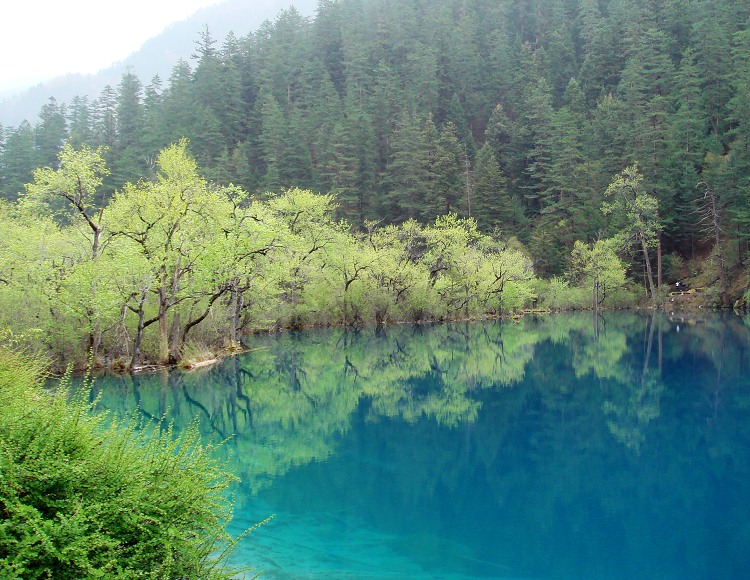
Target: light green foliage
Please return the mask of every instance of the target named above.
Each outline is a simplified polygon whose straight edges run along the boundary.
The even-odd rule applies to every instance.
[[[52,220],[32,217],[32,201],[51,189],[42,186],[72,170],[69,158],[82,162],[78,174],[92,176],[79,199],[84,210],[105,169],[91,152],[75,152],[66,146],[62,155],[67,164],[58,171],[41,170],[21,208],[3,206],[9,238],[19,242],[0,248],[0,257],[8,271],[0,291],[0,300],[10,303],[28,280],[41,290],[27,318],[6,319],[16,335],[44,335],[44,345],[59,361],[74,361],[81,366],[92,349],[95,362],[105,356],[125,366],[138,367],[144,362],[177,363],[184,355],[185,342],[202,345],[201,349],[239,346],[242,334],[255,329],[337,324],[351,325],[406,320],[452,320],[512,314],[532,305],[538,294],[533,264],[523,245],[513,238],[504,241],[481,232],[476,221],[453,213],[437,217],[433,225],[424,227],[414,220],[382,227],[367,221],[365,232],[354,234],[346,222],[335,220],[335,197],[295,188],[257,200],[237,186],[220,187],[202,177],[184,139],[164,149],[157,158],[155,179],[126,184],[99,215],[107,219],[97,222],[100,246],[92,256],[89,251],[90,238],[75,235],[75,223],[61,230]]]
[[[92,249],[92,258],[97,259],[102,231],[102,216],[95,204],[97,192],[108,173],[101,148],[94,150],[85,145],[77,152],[70,144],[66,144],[58,155],[59,169],[45,167],[36,169],[34,173],[34,182],[26,185],[26,193],[22,203],[38,214],[46,207],[55,215],[74,213],[73,221],[83,220],[85,230],[90,230],[90,241]]]
[[[221,232],[222,221],[231,213],[228,197],[209,185],[198,173],[197,164],[187,153],[187,142],[183,140],[163,150],[157,159],[158,175],[155,181],[129,184],[115,196],[109,208],[111,235],[129,240],[148,264],[150,284],[145,290],[156,295],[158,303],[159,343],[159,361],[177,360],[185,332],[182,328],[182,337],[169,340],[167,313],[180,303],[207,295],[214,289],[204,275],[193,276],[202,270],[202,262],[211,260],[210,253],[213,241]],[[137,291],[133,297],[138,300]]]
[[[421,320],[433,301],[434,289],[430,281],[429,272],[417,263],[425,244],[421,228],[415,221],[408,221],[398,226],[388,226],[377,229],[373,223],[368,224],[368,236],[364,242],[376,253],[376,257],[370,269],[368,278],[369,286],[368,299],[374,320],[379,323],[389,320]]]
[[[638,452],[645,439],[644,431],[648,424],[660,416],[660,398],[664,388],[660,379],[652,373],[645,373],[641,381],[630,381],[631,389],[623,389],[617,393],[617,399],[605,401],[602,408],[608,418],[607,425],[613,436],[625,446]]]
[[[109,173],[101,149],[93,150],[84,144],[78,151],[67,142],[58,155],[58,165],[56,169],[49,167],[38,168],[34,174],[34,181],[26,185],[26,195],[20,200],[19,209],[31,215],[52,215],[67,226],[61,233],[67,241],[62,258],[50,261],[54,273],[43,286],[49,302],[52,315],[48,331],[50,345],[54,350],[63,345],[72,345],[75,350],[91,351],[92,357],[97,358],[103,328],[114,326],[121,307],[116,291],[108,275],[112,270],[110,262],[100,260],[105,228],[104,212],[95,205],[104,179]],[[87,344],[82,350],[78,341],[83,339],[82,330],[86,335]]]
[[[489,306],[498,313],[511,312],[521,309],[536,298],[533,288],[534,277],[532,261],[527,254],[517,249],[507,248],[494,254],[488,263],[485,263],[486,275],[485,279],[488,284],[486,292]]]
[[[547,280],[539,279],[535,285],[536,294],[540,297],[539,307],[554,310],[563,310],[580,309],[588,307],[591,303],[590,294],[583,289],[575,286],[571,287],[567,280],[556,276]]]
[[[303,335],[292,333],[254,337],[251,352],[235,357],[203,375],[173,373],[168,381],[187,395],[186,402],[175,407],[176,428],[188,425],[191,405],[200,405],[213,419],[203,425],[207,432],[236,435],[218,450],[240,457],[241,484],[255,491],[270,485],[273,478],[296,466],[324,460],[334,452],[342,434],[348,431],[364,399],[368,401],[372,421],[384,417],[399,417],[413,423],[424,415],[449,428],[476,421],[482,403],[475,395],[480,389],[509,388],[521,381],[538,343],[546,338],[549,328],[536,330],[533,323],[468,325],[460,323],[427,327],[395,324],[384,329],[334,329]],[[140,407],[144,413],[160,416],[164,402],[159,397],[165,379],[155,376],[139,378]],[[102,387],[103,404],[108,407],[119,394]],[[438,381],[438,387],[427,391],[418,388],[422,381]],[[127,379],[124,387],[130,398],[134,395]],[[468,344],[459,339],[469,336]],[[227,397],[228,390],[237,395]]]
[[[520,250],[504,248],[491,238],[478,232],[476,220],[459,218],[456,214],[448,214],[437,218],[434,226],[428,227],[416,236],[416,245],[420,250],[417,261],[428,273],[429,284],[437,299],[430,308],[431,315],[439,318],[472,317],[497,314],[520,309],[535,297],[530,284],[534,278],[531,262]],[[414,234],[416,224],[405,224]]]
[[[258,326],[273,326],[275,319],[268,321],[258,309],[259,305],[268,310],[273,310],[281,293],[280,284],[283,277],[283,268],[279,261],[268,258],[283,246],[284,231],[279,220],[265,203],[249,201],[246,191],[236,187],[229,187],[225,191],[231,204],[231,210],[223,223],[224,236],[216,236],[211,250],[202,262],[202,270],[196,274],[211,280],[216,287],[224,286],[229,294],[229,342],[237,346],[243,313],[250,317]]]
[[[605,193],[606,198],[612,201],[606,201],[602,208],[605,214],[612,214],[622,240],[623,245],[635,244],[640,246],[647,275],[648,286],[652,301],[656,301],[656,289],[653,278],[649,252],[649,248],[655,247],[661,228],[659,217],[659,204],[656,198],[644,192],[642,187],[643,177],[639,172],[636,164],[627,168],[611,182]]]
[[[0,527],[0,572],[4,577],[31,578],[228,578],[233,575],[224,562],[233,544],[224,528],[232,513],[224,494],[231,477],[213,457],[213,446],[202,447],[197,429],[192,427],[176,438],[171,430],[91,414],[91,404],[84,395],[71,397],[65,385],[53,395],[42,389],[39,365],[0,346],[0,474],[0,507],[4,515]]]
[[[278,220],[280,227],[280,252],[273,254],[283,272],[282,286],[287,309],[278,320],[288,320],[292,326],[298,326],[307,321],[307,317],[316,313],[315,302],[321,303],[326,300],[326,289],[318,286],[308,302],[306,298],[309,283],[319,275],[324,261],[324,255],[346,229],[346,225],[333,223],[334,204],[332,195],[319,196],[307,190],[292,189],[270,199],[268,203],[271,214]]]
[[[605,214],[613,214],[618,222],[624,222],[626,228],[624,232],[627,237],[635,237],[637,241],[645,240],[648,245],[653,246],[659,231],[658,216],[658,200],[642,191],[643,177],[638,170],[637,164],[629,167],[615,177],[606,190],[605,195],[610,201],[605,202],[602,209]]]
[[[594,324],[588,324],[579,331],[588,339],[583,341],[580,349],[576,350],[573,365],[577,378],[592,372],[596,377],[603,379],[616,380],[621,383],[626,384],[630,381],[629,368],[622,359],[628,350],[627,337],[627,328],[622,328],[615,325],[608,325],[596,334],[592,328]]]
[[[29,215],[5,204],[0,204],[0,285],[0,327],[9,327],[15,334],[27,337],[26,345],[35,351],[44,350],[48,344],[46,339],[59,325],[56,294],[63,270],[72,263],[68,255],[69,246],[62,229],[49,218]],[[77,335],[73,334],[69,339],[75,349]]]
[[[478,264],[472,250],[478,241],[480,236],[474,220],[461,219],[455,214],[450,214],[436,218],[435,226],[425,228],[424,233],[427,250],[421,260],[430,273],[431,282],[442,302],[448,309],[469,315],[472,303],[476,298],[477,272]]]
[[[598,240],[591,245],[587,245],[580,241],[575,242],[572,254],[571,268],[573,278],[586,284],[591,290],[592,307],[595,311],[606,300],[607,294],[617,290],[625,284],[625,269],[616,253],[620,243],[617,238],[604,240]]]

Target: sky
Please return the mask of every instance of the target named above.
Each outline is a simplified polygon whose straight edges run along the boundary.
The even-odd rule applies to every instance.
[[[171,23],[183,20],[203,7],[218,4],[222,0],[132,0],[111,2],[106,0],[3,0],[0,9],[0,93],[7,93],[23,89],[67,73],[94,73],[124,59],[139,48],[145,41],[157,35]]]

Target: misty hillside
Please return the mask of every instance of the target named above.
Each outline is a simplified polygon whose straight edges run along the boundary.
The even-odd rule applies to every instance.
[[[336,195],[337,216],[362,229],[371,223],[431,222],[449,212],[475,219],[481,231],[515,237],[529,249],[538,275],[553,276],[569,273],[575,241],[611,237],[633,217],[613,217],[610,185],[625,169],[656,209],[648,227],[659,232],[667,277],[678,276],[684,261],[698,257],[725,235],[734,272],[742,272],[750,257],[750,4],[726,0],[581,0],[578,4],[552,0],[501,2],[490,0],[317,0],[314,18],[296,9],[285,9],[250,32],[248,24],[222,40],[218,26],[196,19],[179,62],[156,82],[144,65],[136,65],[94,98],[71,100],[60,93],[42,106],[38,123],[22,123],[0,134],[0,197],[12,202],[22,196],[37,166],[54,166],[62,144],[105,148],[109,172],[94,202],[101,208],[128,183],[153,176],[153,162],[161,149],[186,138],[204,176],[220,184],[233,184],[258,197],[296,187]],[[711,191],[716,203],[706,206]]]
[[[0,124],[6,127],[19,125],[24,119],[34,124],[42,107],[52,95],[60,103],[68,103],[76,96],[96,97],[106,85],[116,86],[129,67],[142,79],[147,80],[158,74],[162,79],[166,79],[179,59],[188,59],[192,53],[201,30],[207,25],[213,37],[222,40],[231,31],[238,35],[244,35],[256,29],[266,20],[273,20],[281,10],[293,5],[305,16],[313,16],[317,0],[227,0],[218,5],[202,9],[187,19],[170,25],[159,35],[145,42],[141,48],[122,61],[96,74],[68,74],[34,86],[23,92],[0,100]]]

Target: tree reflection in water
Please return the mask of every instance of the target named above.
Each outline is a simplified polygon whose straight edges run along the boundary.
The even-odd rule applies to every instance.
[[[584,560],[590,577],[611,576],[614,561],[624,578],[659,572],[625,562],[647,562],[649,555],[680,560],[694,567],[717,565],[708,553],[700,563],[684,554],[701,551],[719,521],[724,530],[723,550],[733,556],[743,533],[750,533],[743,509],[748,508],[749,484],[725,486],[719,499],[715,481],[750,482],[750,371],[750,326],[737,317],[677,318],[662,314],[606,313],[595,323],[589,313],[524,318],[520,322],[403,326],[353,330],[335,329],[250,337],[252,351],[198,372],[97,379],[94,387],[101,406],[123,415],[138,407],[145,418],[169,417],[179,430],[197,417],[205,437],[228,441],[221,447],[242,482],[236,496],[240,505],[251,506],[259,496],[292,514],[355,514],[373,530],[386,530],[399,539],[390,549],[429,568],[424,550],[450,568],[447,543],[454,542],[456,557],[495,565],[509,566],[517,575],[548,572],[553,563],[560,577],[581,575]],[[729,577],[750,561],[724,557],[720,576]],[[688,529],[674,537],[660,536],[657,530]],[[729,502],[720,514],[717,502]]]

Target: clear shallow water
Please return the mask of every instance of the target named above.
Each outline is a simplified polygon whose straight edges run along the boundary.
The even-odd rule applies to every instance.
[[[205,437],[232,438],[221,448],[241,481],[235,489],[236,514],[230,530],[236,534],[273,513],[277,517],[241,542],[234,561],[265,571],[263,578],[295,579],[310,578],[557,578],[743,578],[750,569],[750,324],[738,317],[705,315],[693,320],[611,313],[595,327],[590,313],[524,319],[520,323],[389,327],[382,332],[330,330],[252,338],[253,351],[198,373],[96,379],[102,406],[124,415],[139,405],[145,416],[159,417],[167,410],[179,429],[198,415]]]

